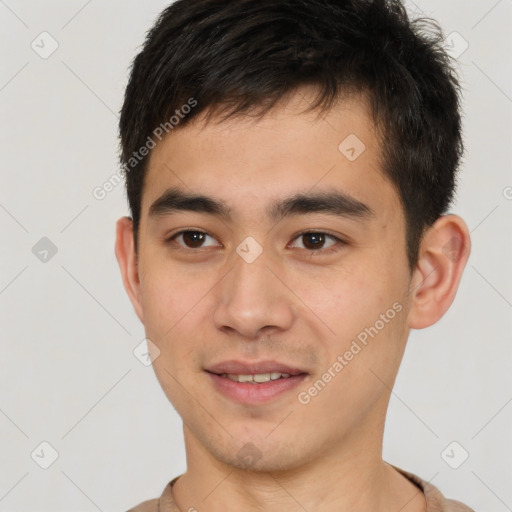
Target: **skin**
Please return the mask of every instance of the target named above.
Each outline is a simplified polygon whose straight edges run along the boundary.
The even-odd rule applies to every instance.
[[[424,234],[416,267],[411,275],[406,258],[405,220],[396,188],[383,176],[379,161],[380,142],[363,96],[346,98],[320,119],[316,113],[302,113],[314,92],[303,87],[261,119],[237,117],[220,123],[204,123],[203,116],[170,134],[152,151],[143,191],[138,253],[134,249],[132,219],[123,216],[117,223],[116,253],[127,292],[148,336],[160,352],[152,364],[164,392],[182,418],[187,457],[187,471],[173,486],[174,499],[182,512],[193,508],[203,511],[339,510],[424,512],[425,498],[419,489],[382,459],[382,440],[388,402],[411,329],[420,329],[436,323],[452,304],[469,253],[470,239],[466,223],[456,215],[441,216]],[[218,393],[203,368],[231,358],[246,361],[277,360],[309,372],[301,388],[284,394],[267,403],[258,405],[238,404]],[[264,214],[270,201],[297,193],[334,189],[343,191],[369,206],[376,214],[363,220],[316,213],[297,215],[273,223]],[[232,221],[193,211],[150,217],[149,206],[168,189],[175,186],[222,200],[234,210]],[[353,339],[397,302],[403,307],[306,406],[298,401],[297,392],[307,390],[349,349]],[[352,163],[337,148],[350,133],[365,143],[365,151]],[[264,250],[254,262],[246,263],[235,250],[247,236],[252,236]],[[325,232],[347,242],[343,245],[330,237],[316,250],[299,233],[306,230]],[[171,242],[165,240],[184,229],[208,233],[198,250],[181,236]],[[261,457],[245,463],[236,455],[249,442]]]

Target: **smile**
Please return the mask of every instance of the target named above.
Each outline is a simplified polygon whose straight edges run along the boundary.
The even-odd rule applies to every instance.
[[[222,374],[221,376],[237,382],[245,382],[249,383],[258,384],[276,380],[283,378],[289,378],[290,374],[286,373],[276,372],[270,373],[254,374]]]

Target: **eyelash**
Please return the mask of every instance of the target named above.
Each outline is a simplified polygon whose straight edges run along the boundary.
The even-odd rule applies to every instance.
[[[338,237],[323,231],[314,231],[306,230],[295,235],[294,240],[308,234],[322,234],[333,239],[338,243],[325,249],[303,249],[313,254],[317,253],[328,254],[338,251],[348,243]],[[177,232],[165,240],[168,244],[173,243],[176,238],[181,235],[187,233],[199,233],[212,237],[208,233],[200,230],[192,230],[188,229]],[[205,247],[193,248],[178,246],[177,250],[198,252]]]

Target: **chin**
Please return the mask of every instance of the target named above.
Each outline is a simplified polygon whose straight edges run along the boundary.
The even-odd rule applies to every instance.
[[[307,462],[311,458],[303,451],[297,452],[297,447],[292,443],[288,444],[278,440],[260,439],[253,441],[249,440],[237,442],[231,439],[226,447],[212,446],[207,446],[207,448],[215,458],[228,465],[243,471],[249,471],[257,473],[278,472],[294,470]]]

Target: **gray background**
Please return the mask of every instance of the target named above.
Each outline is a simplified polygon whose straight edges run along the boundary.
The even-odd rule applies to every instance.
[[[2,53],[0,76],[1,142],[0,232],[1,250],[0,295],[1,321],[0,402],[0,511],[122,511],[147,498],[159,496],[166,482],[186,469],[180,419],[162,392],[151,368],[143,365],[132,352],[145,336],[124,291],[113,249],[115,220],[128,212],[122,184],[98,201],[92,192],[117,172],[117,117],[130,64],[157,14],[167,5],[167,1],[26,1],[0,0],[0,33]],[[413,14],[424,13],[439,20],[454,54],[469,46],[458,58],[464,93],[466,155],[453,211],[467,220],[474,247],[453,306],[437,325],[412,333],[391,400],[384,442],[384,460],[431,480],[447,496],[457,498],[479,511],[512,511],[512,416],[511,333],[512,289],[511,278],[512,143],[511,0],[421,0],[407,4]],[[39,53],[51,50],[52,38],[39,35],[46,30],[58,44],[56,52],[44,59]],[[51,462],[51,450],[40,442],[48,442],[60,455],[47,470],[39,466]],[[45,236],[58,248],[54,256],[44,240],[36,245]],[[450,468],[464,457],[464,449],[470,456],[456,469]]]

